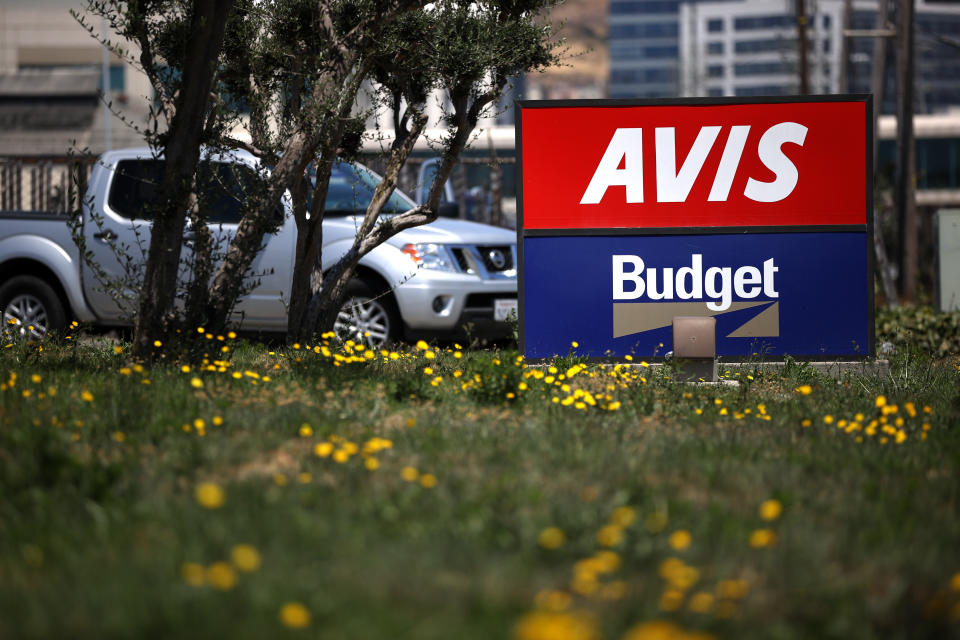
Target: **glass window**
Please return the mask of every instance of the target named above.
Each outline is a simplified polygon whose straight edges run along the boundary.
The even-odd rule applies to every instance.
[[[707,43],[707,53],[713,55],[719,55],[724,53],[724,43],[719,41],[715,42],[711,42]]]
[[[257,183],[258,179],[254,171],[246,166],[219,162],[201,161],[197,170],[198,198],[199,210],[210,224],[235,224],[240,222],[243,203]],[[108,201],[110,208],[119,215],[129,219],[152,220],[161,199],[158,191],[165,165],[163,160],[144,159],[140,160],[124,160],[118,163],[111,186]],[[283,210],[278,209],[277,216]]]
[[[165,163],[161,160],[123,160],[117,165],[111,186],[108,202],[110,208],[119,215],[129,219],[138,219],[151,220],[153,216],[153,208],[159,203],[158,190],[163,174]]]
[[[707,68],[707,76],[713,78],[724,77],[724,65],[709,65]]]
[[[345,162],[338,161],[332,168],[325,206],[325,212],[340,215],[349,215],[365,212],[373,197],[374,191],[381,178],[366,168]],[[400,191],[395,190],[383,209],[383,213],[401,213],[413,208],[416,204]]]
[[[707,21],[707,28],[708,32],[714,33],[723,31],[723,19],[711,19]]]

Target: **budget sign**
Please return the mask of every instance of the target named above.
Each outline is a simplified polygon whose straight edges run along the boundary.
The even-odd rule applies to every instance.
[[[566,354],[575,340],[580,355],[599,357],[659,357],[671,350],[671,322],[675,316],[716,316],[718,356],[833,358],[856,358],[874,355],[872,280],[872,107],[869,95],[747,100],[731,99],[656,101],[521,101],[517,135],[519,163],[520,347],[528,358]]]

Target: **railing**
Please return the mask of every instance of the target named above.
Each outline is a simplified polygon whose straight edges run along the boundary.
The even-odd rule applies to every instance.
[[[30,157],[0,157],[0,211],[22,211],[65,214],[79,210],[95,160],[91,157],[55,156],[34,156]]]

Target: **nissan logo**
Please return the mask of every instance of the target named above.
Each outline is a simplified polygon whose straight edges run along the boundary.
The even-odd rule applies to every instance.
[[[492,266],[498,270],[502,270],[507,264],[506,257],[501,249],[493,249],[488,252],[487,256]]]

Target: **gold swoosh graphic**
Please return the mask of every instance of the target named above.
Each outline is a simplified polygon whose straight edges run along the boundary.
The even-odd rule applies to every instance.
[[[745,301],[733,302],[730,308],[723,311],[715,311],[708,309],[705,302],[643,303],[613,303],[613,337],[618,338],[624,336],[670,326],[674,317],[683,316],[712,317],[769,304],[770,300],[762,301]],[[779,301],[775,303],[726,337],[779,337]]]

